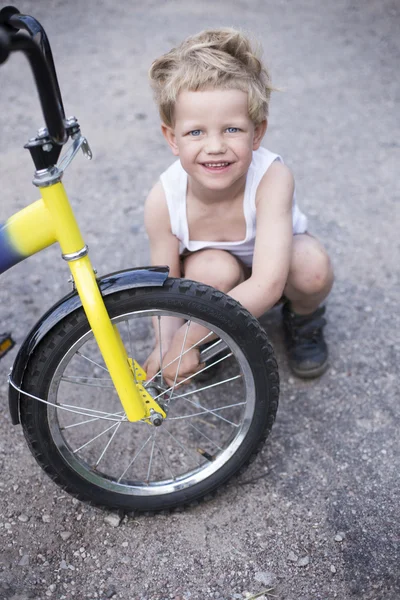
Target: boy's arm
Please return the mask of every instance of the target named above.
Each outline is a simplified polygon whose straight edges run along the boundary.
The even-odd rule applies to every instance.
[[[257,192],[256,237],[251,277],[228,293],[237,300],[255,316],[258,317],[275,305],[282,296],[287,279],[291,260],[293,229],[292,220],[292,207],[294,188],[294,181],[291,171],[281,163],[275,162],[269,168],[260,183]]]
[[[170,218],[164,191],[160,181],[151,190],[145,202],[144,217],[146,231],[149,239],[152,265],[167,265],[170,270],[168,274],[172,277],[180,277],[179,241],[171,231]],[[161,319],[161,331],[162,353],[165,355],[176,332],[183,323],[182,319],[170,317]],[[160,346],[158,321],[154,317],[153,322],[156,341],[156,347],[146,361],[144,367],[147,372],[148,378],[153,377],[160,367]]]
[[[144,213],[144,219],[146,231],[149,239],[150,247],[151,261],[152,265],[166,265],[170,267],[170,277],[180,277],[179,241],[171,231],[170,218],[164,191],[161,183],[159,180],[151,190],[145,202]]]

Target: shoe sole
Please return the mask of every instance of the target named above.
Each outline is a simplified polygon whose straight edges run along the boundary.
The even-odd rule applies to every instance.
[[[329,361],[320,366],[310,370],[304,371],[297,369],[293,366],[289,365],[292,372],[298,377],[304,379],[313,379],[318,377],[325,373],[329,367]]]

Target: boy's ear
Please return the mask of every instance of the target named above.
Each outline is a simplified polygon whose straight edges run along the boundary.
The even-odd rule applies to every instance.
[[[161,126],[162,133],[175,156],[179,156],[179,150],[176,141],[175,133],[173,128],[162,123]]]
[[[264,136],[267,129],[268,122],[266,118],[262,122],[255,127],[254,135],[253,140],[253,150],[257,150],[260,146],[262,140]]]

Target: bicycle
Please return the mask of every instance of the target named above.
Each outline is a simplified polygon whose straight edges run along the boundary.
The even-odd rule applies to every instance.
[[[208,497],[246,466],[259,451],[273,424],[278,406],[279,380],[276,360],[266,334],[254,317],[232,298],[208,286],[188,280],[168,278],[168,267],[146,267],[129,269],[100,277],[93,270],[84,241],[61,180],[64,172],[80,149],[90,160],[92,153],[76,117],[66,118],[50,46],[46,33],[38,21],[11,6],[0,11],[0,64],[13,52],[22,51],[28,59],[33,72],[46,125],[26,144],[35,165],[33,184],[40,189],[41,198],[13,215],[0,230],[0,273],[35,253],[57,242],[71,271],[73,290],[48,310],[30,332],[19,350],[9,376],[9,406],[13,425],[21,424],[30,450],[38,463],[56,483],[76,498],[103,507],[132,512],[154,512],[195,504]],[[203,325],[208,333],[194,345],[200,351],[200,362],[205,364],[199,372],[169,386],[163,378],[163,365],[155,377],[148,381],[141,365],[154,346],[155,329],[161,336],[162,320],[180,318],[188,332],[193,322]],[[175,359],[177,375],[182,357],[188,350],[183,342],[180,354]],[[62,148],[68,141],[70,145],[60,160]],[[163,355],[161,339],[160,363]]]

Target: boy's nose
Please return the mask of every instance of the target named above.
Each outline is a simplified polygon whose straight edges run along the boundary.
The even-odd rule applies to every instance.
[[[226,151],[226,145],[222,137],[223,136],[216,135],[214,136],[210,136],[208,137],[205,149],[208,154],[216,154],[225,153]]]

